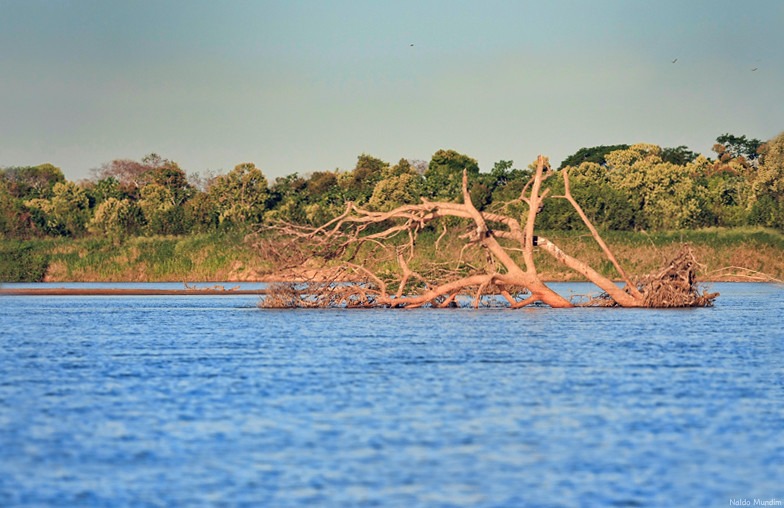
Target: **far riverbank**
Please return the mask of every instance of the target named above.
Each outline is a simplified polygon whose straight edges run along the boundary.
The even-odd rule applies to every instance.
[[[292,267],[277,266],[256,249],[252,238],[239,231],[183,236],[164,236],[133,238],[119,244],[97,238],[15,241],[3,241],[0,245],[0,282],[268,282],[317,278],[322,267],[318,262]],[[705,282],[740,281],[784,281],[784,235],[771,229],[713,229],[649,233],[641,232],[602,232],[603,236],[621,264],[631,275],[642,275],[656,270],[685,243],[690,245],[701,265],[698,277]],[[615,278],[614,270],[588,234],[579,232],[540,232],[564,250],[585,261],[601,273]],[[543,253],[536,253],[537,269],[543,279],[552,282],[581,281],[581,277]],[[422,234],[418,244],[437,261],[449,263],[458,257],[448,242],[441,241],[442,248],[437,251],[432,246],[437,238]],[[372,269],[383,271],[396,268],[369,256],[364,262]]]

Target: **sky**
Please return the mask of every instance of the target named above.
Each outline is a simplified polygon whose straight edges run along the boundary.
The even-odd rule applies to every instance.
[[[187,173],[224,173],[240,163],[254,162],[269,179],[296,173],[352,168],[363,152],[393,163],[402,158],[428,161],[438,149],[453,149],[477,159],[485,172],[498,160],[512,160],[522,169],[542,153],[555,165],[582,147],[644,142],[671,148],[682,145],[708,156],[716,137],[725,133],[768,140],[784,130],[784,0],[550,0],[546,1],[456,0],[205,1],[201,0],[0,0],[0,167],[33,165],[49,162],[61,168],[70,181],[90,177],[90,171],[114,159],[139,159],[153,152],[178,163]]]

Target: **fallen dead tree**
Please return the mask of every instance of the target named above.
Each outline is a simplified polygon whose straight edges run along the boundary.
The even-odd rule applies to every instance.
[[[718,295],[703,293],[695,282],[697,263],[689,249],[685,249],[661,271],[633,280],[626,273],[572,195],[567,171],[562,171],[565,187],[564,195],[552,196],[541,185],[552,172],[546,159],[540,156],[533,176],[515,201],[528,207],[522,223],[512,215],[478,210],[472,203],[468,190],[467,174],[463,174],[462,203],[424,201],[419,204],[401,206],[387,212],[366,210],[348,202],[343,213],[320,227],[309,227],[288,223],[280,223],[264,226],[268,233],[274,233],[275,240],[259,242],[266,257],[302,267],[317,258],[333,266],[328,276],[272,285],[260,306],[271,308],[313,307],[387,308],[448,307],[469,299],[472,306],[496,304],[518,309],[535,303],[565,309],[579,305],[635,307],[677,307],[710,306]],[[565,199],[570,203],[617,272],[623,287],[579,259],[565,252],[549,239],[534,234],[536,217],[545,199]],[[460,238],[465,242],[457,256],[462,257],[465,249],[480,249],[484,254],[484,264],[454,269],[431,265],[426,271],[411,269],[412,261],[417,253],[417,237],[426,227],[440,222],[442,230],[435,247],[451,227],[467,228]],[[603,291],[600,297],[578,302],[567,299],[554,291],[539,278],[534,260],[534,249],[540,249],[593,283]],[[364,245],[375,255],[394,259],[397,269],[393,272],[375,273],[354,260]]]

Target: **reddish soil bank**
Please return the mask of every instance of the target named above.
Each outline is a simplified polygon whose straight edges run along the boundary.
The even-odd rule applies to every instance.
[[[67,288],[0,288],[0,295],[49,296],[65,295],[66,296],[127,296],[164,295],[259,295],[266,294],[266,290],[262,289],[246,290],[196,289],[116,289],[82,288],[77,289]]]

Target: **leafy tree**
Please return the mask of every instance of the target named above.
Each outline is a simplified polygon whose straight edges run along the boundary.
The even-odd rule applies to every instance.
[[[117,159],[103,165],[96,171],[95,180],[105,180],[111,178],[118,182],[122,193],[130,197],[138,198],[140,190],[145,185],[150,182],[150,167],[143,163],[127,159]]]
[[[118,199],[114,197],[109,197],[98,205],[95,210],[93,217],[89,224],[90,233],[106,236],[116,243],[120,243],[125,237],[136,233],[139,229],[142,217],[140,211],[137,206],[127,199]]]
[[[61,170],[51,164],[47,163],[36,166],[18,167],[12,167],[0,170],[0,178],[6,181],[7,188],[11,195],[22,200],[39,199],[47,199],[52,197],[54,187],[57,183],[61,183],[65,182],[65,178]]]
[[[501,206],[508,202],[519,198],[521,192],[524,186],[532,176],[530,169],[524,170],[513,168],[513,161],[509,160],[501,160],[495,163],[489,174],[480,174],[485,184],[489,189],[491,194],[488,200],[490,204],[495,204]]]
[[[619,144],[617,145],[603,145],[587,148],[582,148],[573,154],[564,159],[558,168],[561,169],[571,166],[576,167],[585,162],[592,162],[601,165],[606,165],[606,156],[615,151],[628,149],[630,146],[626,144]],[[672,148],[662,148],[660,157],[664,161],[679,165],[683,165],[694,160],[699,154],[688,149],[685,145]]]
[[[693,161],[700,155],[688,149],[685,145],[682,145],[674,148],[663,148],[662,151],[661,157],[663,161],[678,165],[684,165]]]
[[[90,206],[94,208],[96,206],[109,198],[122,199],[124,196],[118,180],[112,176],[95,181],[86,183],[84,188],[90,201]]]
[[[25,205],[33,212],[33,219],[38,227],[47,234],[63,236],[73,236],[83,233],[89,217],[89,200],[84,189],[71,182],[66,181],[54,185],[53,196],[49,199],[37,198],[26,201]]]
[[[336,204],[332,204],[324,202],[318,202],[305,205],[303,210],[306,223],[313,225],[318,224],[322,224],[334,218],[340,212],[340,206]]]
[[[784,133],[781,133],[767,143],[767,150],[762,164],[752,185],[753,192],[758,196],[768,194],[778,199],[784,197]]]
[[[375,186],[383,177],[384,171],[389,167],[388,163],[366,154],[363,154],[358,157],[356,166],[353,170],[341,176],[339,180],[340,185],[343,189],[345,199],[361,204],[366,203],[370,198],[374,191]]]
[[[174,193],[169,187],[154,182],[146,185],[141,189],[141,198],[137,204],[141,208],[146,224],[146,232],[153,234],[185,234],[189,228],[186,222],[183,207],[176,204]]]
[[[268,201],[268,206],[271,210],[266,216],[271,220],[280,220],[297,223],[301,223],[305,221],[304,210],[304,204],[306,199],[305,192],[308,183],[306,179],[301,177],[296,173],[283,177],[277,177],[274,183],[270,190],[270,197]]]
[[[755,224],[784,229],[784,132],[768,142],[763,164],[758,169],[751,183],[751,189],[753,197],[753,203],[750,213],[750,221]]]
[[[418,202],[421,196],[422,188],[422,178],[406,159],[401,159],[396,166],[387,167],[382,170],[381,179],[376,184],[369,202],[371,208],[381,211],[388,211],[405,204],[413,204]]]
[[[599,228],[609,230],[629,230],[635,227],[635,211],[629,200],[628,193],[615,187],[610,178],[610,170],[606,167],[594,162],[587,162],[568,169],[572,184],[571,192],[591,221]],[[566,201],[560,200],[556,203],[550,201],[539,216],[543,219],[539,226],[543,227],[572,230],[583,230],[585,226]],[[563,181],[561,172],[557,172],[551,183],[552,195],[559,195],[563,193]]]
[[[150,182],[162,186],[170,191],[170,195],[171,203],[176,206],[180,205],[189,199],[196,192],[189,182],[186,174],[175,162],[167,161],[159,166],[153,167],[150,171]]]
[[[726,156],[732,158],[742,157],[749,161],[756,160],[760,155],[760,149],[764,143],[757,138],[748,139],[745,135],[737,136],[726,133],[716,138],[716,145],[714,145],[714,151],[721,157]]]
[[[424,175],[425,179],[424,186],[424,195],[430,199],[442,201],[453,201],[459,199],[462,193],[461,188],[463,171],[466,170],[470,180],[475,179],[479,172],[478,162],[470,157],[452,150],[439,150],[434,154]]]
[[[328,171],[318,171],[312,173],[308,179],[306,188],[309,199],[313,202],[318,202],[324,200],[328,200],[330,196],[339,195],[337,172]]]
[[[171,190],[171,199],[175,205],[180,205],[193,195],[194,189],[188,182],[186,173],[174,162],[153,153],[142,158],[140,162],[127,159],[117,159],[103,165],[96,172],[96,181],[115,179],[119,184],[120,189],[126,196],[138,198],[142,188],[151,183],[159,184]]]
[[[706,173],[697,176],[696,185],[703,190],[704,199],[700,206],[701,210],[699,226],[707,226],[736,227],[747,223],[748,183],[744,177],[736,173],[707,171]]]
[[[501,160],[496,162],[490,172],[493,187],[502,186],[514,180],[528,179],[531,175],[531,171],[527,170],[513,169],[513,160]]]
[[[622,144],[607,146],[603,145],[586,148],[581,148],[576,152],[563,160],[558,169],[562,169],[569,166],[576,167],[585,162],[592,162],[601,165],[606,165],[605,157],[608,154],[618,150],[626,150],[630,145]]]
[[[307,221],[305,213],[305,208],[307,204],[304,200],[300,201],[293,199],[288,199],[278,203],[276,207],[265,214],[265,220],[270,221],[278,221],[276,220],[300,224],[305,224]]]
[[[340,213],[344,206],[346,199],[343,188],[339,185],[339,171],[319,171],[311,174],[306,183],[304,199],[302,205],[305,221],[311,224],[321,223]]]
[[[141,188],[141,197],[139,205],[147,218],[157,211],[164,211],[174,207],[174,199],[172,195],[172,191],[168,188],[157,183],[150,183]]]
[[[243,163],[238,165],[228,174],[217,177],[208,190],[208,194],[218,213],[220,224],[236,225],[257,223],[261,221],[265,210],[269,193],[267,180],[260,169],[252,163]]]
[[[776,228],[780,230],[784,230],[782,226],[784,222],[784,207],[780,201],[769,195],[764,195],[756,200],[752,206],[750,211],[748,220],[750,224]]]
[[[483,210],[490,204],[492,195],[492,184],[489,178],[482,178],[482,176],[490,176],[488,175],[479,175],[479,178],[470,183],[469,188],[469,193],[473,206],[479,210]]]
[[[694,225],[698,221],[700,200],[691,174],[698,172],[697,168],[682,167],[662,160],[660,147],[648,144],[636,144],[625,150],[618,150],[606,155],[606,160],[610,171],[608,176],[613,187],[626,193],[635,213],[634,223],[636,228],[669,229],[677,229]]]
[[[220,225],[220,212],[214,205],[208,193],[204,192],[197,192],[194,196],[183,205],[183,209],[184,221],[190,225],[192,231],[207,231],[215,229]]]
[[[4,178],[0,178],[0,238],[23,238],[30,229],[29,214],[25,214],[21,201],[13,196],[10,191],[8,183]]]

